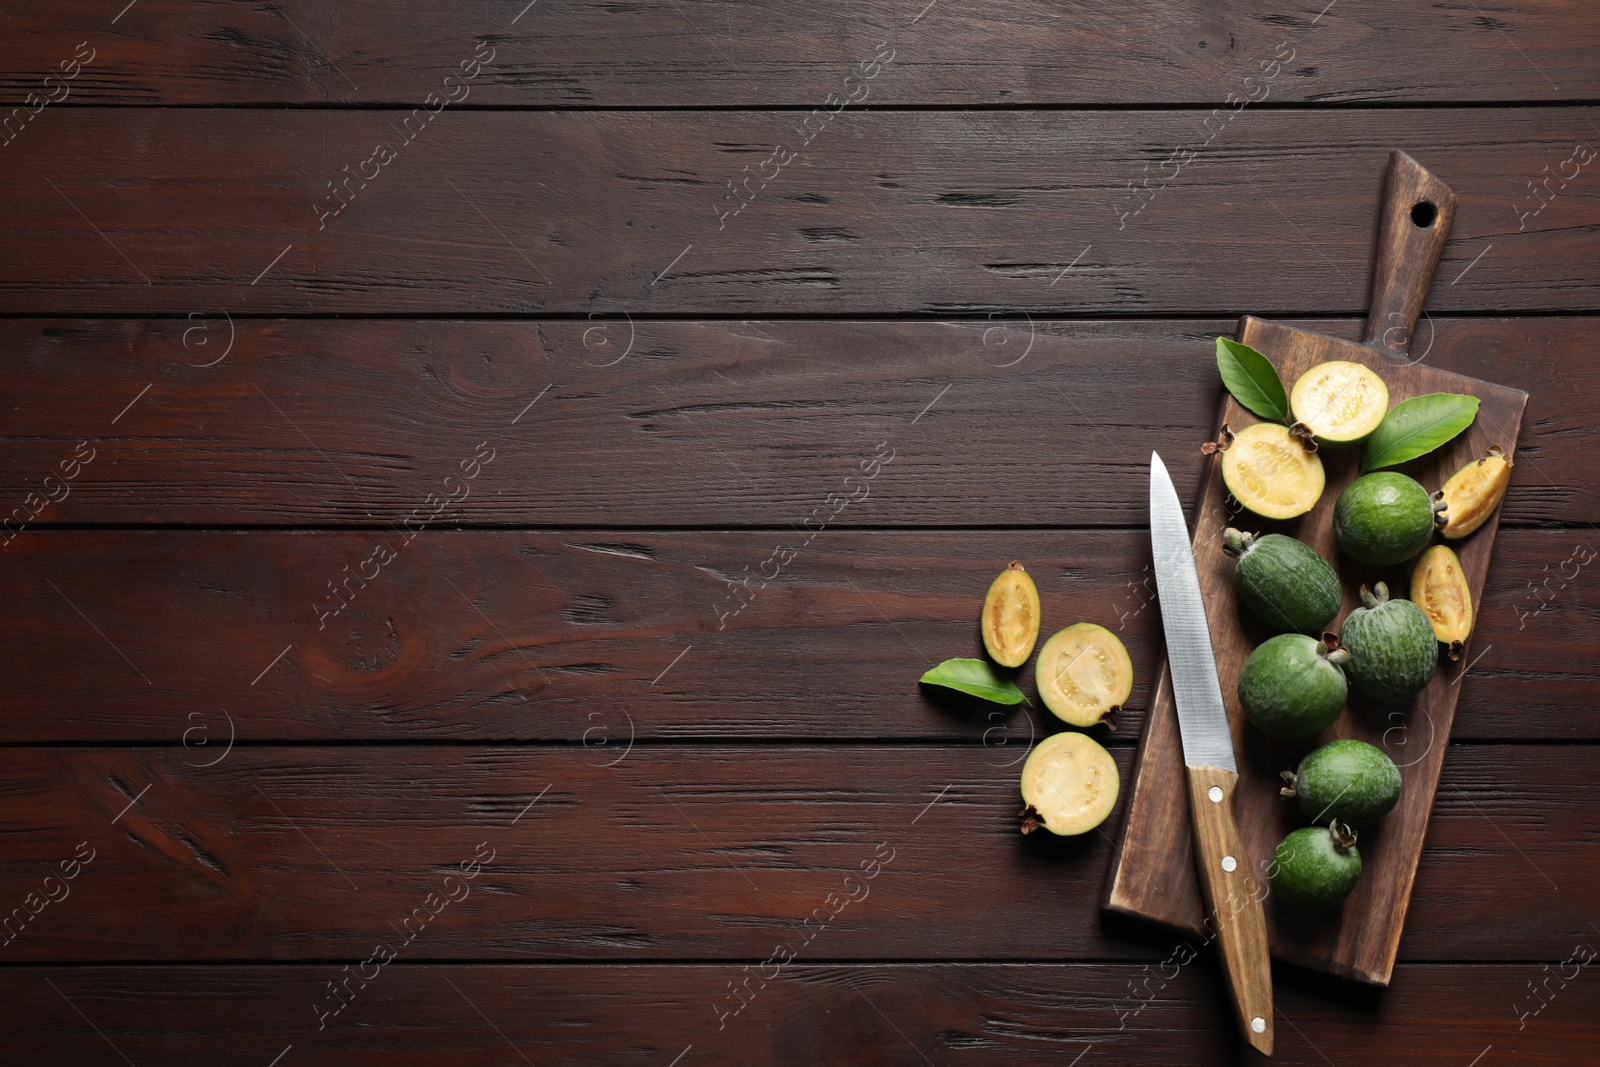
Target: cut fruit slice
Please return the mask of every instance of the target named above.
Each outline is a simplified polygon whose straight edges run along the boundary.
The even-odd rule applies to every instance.
[[[1426,550],[1417,561],[1411,578],[1410,599],[1421,607],[1439,641],[1448,647],[1448,656],[1457,660],[1474,623],[1470,589],[1457,556],[1449,546],[1435,545]]]
[[[1118,638],[1103,627],[1090,623],[1080,623],[1055,633],[1041,650],[1036,667],[1036,681],[1045,705],[1061,720],[1074,726],[1089,727],[1111,716],[1126,702],[1132,691],[1133,669],[1126,649]]]
[[[1363,365],[1347,361],[1328,361],[1313,367],[1298,379],[1291,392],[1290,403],[1295,419],[1307,426],[1316,439],[1333,444],[1359,441],[1372,433],[1382,421],[1388,410],[1389,395],[1386,385],[1376,373]]]
[[[1025,663],[1033,650],[1040,630],[1040,601],[1036,585],[1020,563],[1013,561],[992,583],[985,598],[981,622],[983,641],[990,656],[999,664],[1006,667],[1018,667]]]
[[[1464,538],[1481,526],[1501,503],[1509,481],[1512,464],[1499,445],[1491,447],[1483,458],[1467,464],[1448,479],[1442,488],[1448,521],[1441,531],[1444,537],[1453,540]]]
[[[1079,835],[1097,827],[1107,818],[1115,805],[1120,790],[1120,777],[1116,765],[1106,749],[1083,733],[1063,732],[1048,737],[1037,746],[1025,762],[1021,777],[1021,794],[1026,806],[1021,815],[1021,832],[1027,834],[1043,829],[1060,836]]]
[[[1280,424],[1262,422],[1249,426],[1237,434],[1222,455],[1222,475],[1227,488],[1237,501],[1252,512],[1268,519],[1289,519],[1306,513],[1318,502],[1325,485],[1325,474],[1320,458],[1291,434],[1288,428]]]

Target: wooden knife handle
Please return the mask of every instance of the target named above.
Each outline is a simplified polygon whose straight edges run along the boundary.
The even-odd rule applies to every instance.
[[[1238,774],[1214,767],[1187,767],[1196,861],[1207,915],[1205,923],[1219,945],[1223,966],[1244,1035],[1251,1046],[1270,1057],[1274,1043],[1274,1016],[1269,949],[1262,901],[1269,890],[1263,873],[1257,870],[1244,850],[1235,819],[1233,801]]]
[[[1395,150],[1391,154],[1380,211],[1380,225],[1365,342],[1398,359],[1405,357],[1452,224],[1457,202],[1452,190],[1403,151]]]

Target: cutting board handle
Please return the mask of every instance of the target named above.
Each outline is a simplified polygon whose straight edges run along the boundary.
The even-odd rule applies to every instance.
[[[1395,358],[1404,359],[1456,213],[1456,198],[1452,190],[1403,151],[1393,150],[1386,178],[1365,343]]]

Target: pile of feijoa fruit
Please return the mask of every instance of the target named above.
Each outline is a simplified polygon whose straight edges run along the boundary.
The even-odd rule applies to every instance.
[[[1064,731],[1049,736],[1032,750],[1023,766],[1020,785],[1024,806],[1019,818],[1022,834],[1043,830],[1059,836],[1076,836],[1098,827],[1112,811],[1120,791],[1120,774],[1108,751],[1084,732]],[[1134,668],[1125,647],[1115,634],[1098,624],[1080,622],[1056,632],[1039,651],[1034,675],[1041,699],[1057,719],[1070,726],[1088,728],[1103,722],[1115,730],[1115,716],[1132,692]],[[1007,672],[1025,665],[1037,642],[1041,625],[1041,603],[1037,587],[1021,562],[1011,562],[990,585],[980,616],[980,630],[988,659],[949,659],[924,673],[921,683],[953,689],[997,703],[1017,704],[1026,698]]]
[[[1344,594],[1338,572],[1313,547],[1285,534],[1224,531],[1222,548],[1236,560],[1234,585],[1240,601],[1272,635],[1254,649],[1238,675],[1238,701],[1252,725],[1279,741],[1309,741],[1332,727],[1345,708],[1350,685],[1378,706],[1406,701],[1426,687],[1436,671],[1441,644],[1456,659],[1472,627],[1471,596],[1459,560],[1448,544],[1430,544],[1436,530],[1448,541],[1463,539],[1484,524],[1503,498],[1512,464],[1498,446],[1461,469],[1432,494],[1414,478],[1386,469],[1426,454],[1462,433],[1476,416],[1478,400],[1458,394],[1427,394],[1390,408],[1387,386],[1376,372],[1355,362],[1331,361],[1312,367],[1287,394],[1270,361],[1249,347],[1219,337],[1216,354],[1224,382],[1238,402],[1263,420],[1205,447],[1219,453],[1226,488],[1242,507],[1266,520],[1290,519],[1310,512],[1322,495],[1326,480],[1319,452],[1364,443],[1360,476],[1341,493],[1333,509],[1333,528],[1341,551],[1358,565],[1383,569],[1411,563],[1410,599],[1392,596],[1385,581],[1359,587],[1360,602],[1336,633],[1326,632],[1338,615]],[[1284,796],[1294,798],[1310,825],[1289,834],[1279,845],[1268,870],[1273,890],[1285,906],[1314,911],[1335,907],[1355,887],[1361,870],[1356,831],[1376,825],[1398,800],[1402,775],[1384,751],[1359,740],[1341,738],[1316,748],[1285,774]]]

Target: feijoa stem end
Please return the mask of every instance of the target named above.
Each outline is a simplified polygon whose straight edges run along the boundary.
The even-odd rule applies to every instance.
[[[1211,455],[1226,451],[1232,445],[1235,435],[1226,422],[1222,425],[1218,440],[1205,442],[1201,447],[1202,454]]]
[[[1289,432],[1291,437],[1300,443],[1307,453],[1314,454],[1318,451],[1318,446],[1311,428],[1305,423],[1297,421],[1289,425]]]
[[[1364,606],[1369,609],[1374,609],[1381,606],[1389,600],[1389,594],[1386,583],[1380,581],[1370,588],[1364,584],[1360,587],[1359,595]]]
[[[1043,829],[1045,825],[1044,819],[1033,806],[1029,805],[1023,809],[1019,816],[1020,822],[1020,832],[1024,835],[1029,835]]]
[[[1442,488],[1430,496],[1433,517],[1435,527],[1441,528],[1447,525],[1449,520],[1448,511],[1448,503],[1445,498],[1444,492]]]
[[[1347,852],[1356,845],[1357,837],[1357,832],[1339,820],[1335,819],[1330,822],[1329,828],[1336,848],[1341,853]]]
[[[1227,527],[1222,534],[1222,544],[1224,552],[1231,557],[1239,559],[1254,545],[1258,535],[1252,533],[1242,532],[1235,528]]]
[[[1292,770],[1284,770],[1279,774],[1285,784],[1280,790],[1280,796],[1287,798],[1297,797],[1297,773]]]

